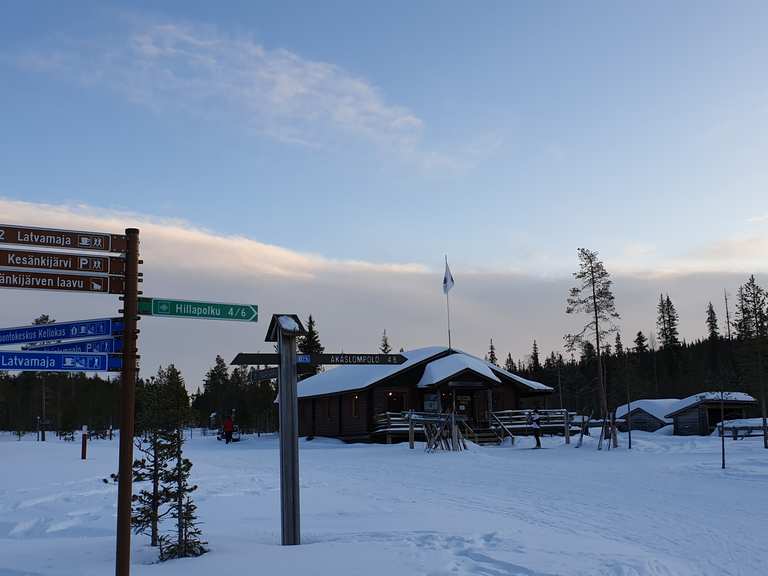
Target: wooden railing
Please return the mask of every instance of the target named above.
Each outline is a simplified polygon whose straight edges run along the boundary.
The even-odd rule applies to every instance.
[[[502,437],[511,437],[513,442],[516,435],[532,435],[534,431],[531,420],[532,410],[506,410],[502,411],[489,412],[490,427],[495,428]],[[561,434],[565,437],[566,443],[570,443],[570,433],[578,433],[579,429],[572,424],[572,419],[576,414],[563,409],[539,410],[539,429],[542,434]]]

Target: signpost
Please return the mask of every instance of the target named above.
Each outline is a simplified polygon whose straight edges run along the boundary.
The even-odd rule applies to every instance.
[[[123,258],[110,256],[99,256],[23,250],[0,248],[0,266],[4,267],[41,269],[116,275],[122,275],[125,271],[125,262]]]
[[[92,354],[61,352],[22,351],[0,351],[0,370],[13,371],[43,371],[47,372],[80,371],[86,372],[95,371],[120,371],[122,367],[122,361],[120,357],[107,354]]]
[[[117,335],[123,333],[123,323],[121,319],[115,318],[99,319],[26,326],[0,330],[0,345],[23,344],[33,342],[47,342],[57,340],[75,339]]]
[[[271,365],[279,367],[256,372],[257,377],[270,378],[278,376],[280,457],[281,461],[281,521],[283,546],[300,544],[299,482],[298,459],[298,419],[297,372],[305,367],[323,364],[354,365],[400,365],[408,360],[403,354],[296,354],[296,337],[305,333],[297,315],[274,314],[266,338],[266,342],[278,342],[278,353],[239,353],[231,363],[235,365]]]
[[[47,290],[72,291],[98,293],[123,294],[125,290],[123,277],[113,276],[103,276],[22,271],[10,270],[0,270],[0,288],[36,289]]]
[[[0,225],[0,243],[17,244],[29,246],[84,250],[92,250],[108,252],[126,252],[126,236],[122,235],[88,232],[13,226],[9,225]],[[40,266],[41,269],[47,266]]]
[[[172,299],[146,298],[141,297],[139,301],[139,314],[144,315],[166,317],[222,320],[252,322],[258,322],[258,306],[249,304],[235,304],[195,301]]]
[[[17,352],[0,351],[0,370],[75,371],[98,371],[121,370],[121,423],[117,515],[116,576],[130,576],[130,554],[133,439],[137,362],[138,285],[141,281],[139,270],[139,229],[125,228],[125,234],[113,234],[27,227],[0,224],[0,245],[21,245],[22,249],[10,247],[0,249],[0,288],[34,289],[123,295],[122,322],[110,319],[19,328],[0,331],[0,345],[100,337],[101,339],[67,343],[45,344],[37,349]],[[35,247],[109,253],[122,253],[125,257],[115,257],[106,254],[91,256],[76,253],[46,252],[25,249]],[[122,350],[122,357],[111,353]],[[110,337],[122,334],[122,340]]]
[[[103,338],[97,339],[84,340],[42,345],[29,346],[26,350],[41,351],[79,352],[84,353],[102,353],[109,354],[121,352],[123,348],[122,343],[122,338]]]

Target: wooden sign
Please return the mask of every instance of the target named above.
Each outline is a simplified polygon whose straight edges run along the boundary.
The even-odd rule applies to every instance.
[[[72,231],[4,225],[0,225],[0,243],[9,244],[19,244],[27,246],[83,250],[92,250],[110,252],[124,252],[127,248],[126,236],[103,233]]]
[[[115,277],[37,272],[32,272],[7,270],[0,270],[0,288],[10,288],[48,290],[69,291],[112,294],[124,294],[124,279],[120,277]]]
[[[10,249],[0,249],[0,267],[28,268],[77,272],[88,272],[98,274],[123,275],[125,271],[125,260],[119,257],[84,255]]]

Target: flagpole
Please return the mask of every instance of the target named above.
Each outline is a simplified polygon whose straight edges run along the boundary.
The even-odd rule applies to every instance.
[[[452,347],[451,338],[450,310],[449,297],[449,293],[450,289],[449,288],[446,292],[447,319],[448,333],[448,341],[449,347],[448,345],[449,351]],[[447,253],[445,256],[446,270],[448,270]]]

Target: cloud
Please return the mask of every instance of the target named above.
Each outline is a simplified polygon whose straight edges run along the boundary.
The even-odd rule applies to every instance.
[[[213,111],[228,110],[245,119],[263,133],[286,142],[314,145],[329,140],[327,132],[360,137],[373,142],[391,146],[412,148],[419,139],[423,128],[423,121],[408,108],[388,102],[379,89],[370,82],[332,63],[308,59],[285,49],[269,49],[249,37],[228,35],[209,28],[187,24],[166,23],[137,25],[102,42],[90,39],[71,40],[49,51],[36,49],[19,52],[13,58],[18,66],[29,70],[65,73],[84,82],[108,86],[133,101],[163,112],[183,108],[205,116]]]
[[[445,300],[441,291],[442,269],[430,269],[418,263],[383,263],[335,260],[322,255],[307,254],[244,237],[222,235],[175,220],[161,220],[145,215],[105,210],[83,205],[61,206],[0,199],[0,212],[4,223],[112,232],[135,226],[141,229],[144,282],[142,289],[147,296],[259,304],[259,324],[147,318],[141,320],[140,349],[143,375],[156,371],[158,365],[173,362],[182,369],[192,390],[201,385],[203,375],[218,353],[229,362],[238,352],[271,351],[271,345],[264,342],[265,328],[272,313],[314,314],[323,343],[329,351],[374,352],[385,328],[395,349],[446,343]],[[567,274],[549,278],[518,272],[470,272],[453,266],[456,288],[451,292],[453,340],[456,346],[479,355],[485,354],[491,336],[501,356],[511,352],[515,360],[526,356],[535,338],[543,353],[562,350],[562,334],[574,330],[582,319],[564,314],[565,296],[573,281]],[[722,317],[722,290],[732,292],[746,280],[746,273],[685,273],[663,276],[618,273],[609,261],[605,262],[613,273],[617,307],[622,316],[620,324],[626,344],[639,329],[647,333],[655,328],[655,307],[659,292],[669,293],[681,317],[681,336],[690,339],[703,335],[706,303],[712,300]],[[43,312],[61,321],[114,315],[120,305],[116,297],[3,289],[0,326],[24,325]]]

